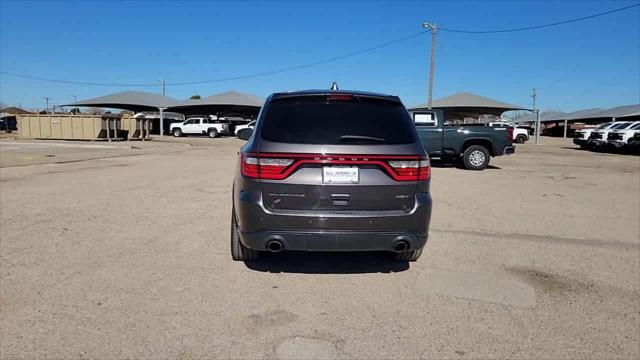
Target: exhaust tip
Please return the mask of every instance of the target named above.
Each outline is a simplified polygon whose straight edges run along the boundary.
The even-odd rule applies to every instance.
[[[403,252],[409,250],[409,246],[410,247],[408,242],[404,240],[400,240],[393,245],[393,250],[397,252]]]
[[[279,252],[283,250],[285,248],[280,240],[270,240],[266,245],[267,250],[271,251],[272,252]]]

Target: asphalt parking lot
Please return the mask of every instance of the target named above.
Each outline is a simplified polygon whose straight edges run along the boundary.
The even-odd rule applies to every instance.
[[[164,141],[115,143],[0,141],[0,351],[3,358],[278,358],[285,359],[318,358],[640,358],[640,157],[578,151],[568,140],[543,138],[543,145],[518,145],[516,154],[492,159],[492,167],[479,173],[435,163],[432,179],[433,211],[429,244],[417,263],[396,263],[377,253],[281,253],[250,263],[232,262],[229,252],[230,191],[236,154],[243,141],[231,138],[168,139]]]

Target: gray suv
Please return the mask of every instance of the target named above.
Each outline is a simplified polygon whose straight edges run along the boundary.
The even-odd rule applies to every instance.
[[[431,170],[428,156],[419,138],[410,116],[398,97],[368,92],[329,90],[310,90],[273,94],[266,100],[253,130],[244,131],[239,136],[249,141],[241,148],[233,186],[233,205],[231,221],[231,253],[234,260],[243,261],[256,259],[263,251],[278,252],[284,250],[324,251],[391,251],[398,261],[416,261],[427,241],[432,204],[429,187]]]

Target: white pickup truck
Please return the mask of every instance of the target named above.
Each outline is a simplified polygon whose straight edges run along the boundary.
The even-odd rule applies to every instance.
[[[593,131],[603,130],[611,128],[615,123],[613,122],[609,122],[601,124],[594,128],[586,128],[576,131],[576,135],[574,139],[573,138],[573,143],[580,146],[580,148],[585,149],[587,146],[588,141],[590,136]]]
[[[634,137],[635,133],[640,129],[640,122],[636,122],[635,124],[630,127],[626,129],[620,130],[612,130],[608,133],[607,138],[607,149],[611,151],[619,150],[624,147],[627,146],[630,141],[630,139]]]
[[[214,138],[220,135],[225,135],[229,134],[229,123],[222,123],[218,120],[202,117],[187,118],[184,122],[178,123],[174,123],[170,125],[170,132],[176,137],[180,137],[184,135],[207,135],[211,138]]]
[[[609,133],[618,130],[625,130],[630,128],[636,124],[636,122],[626,121],[621,121],[617,122],[614,122],[612,126],[606,129],[592,131],[589,137],[587,144],[587,148],[594,150],[600,150],[606,147]]]
[[[529,134],[527,130],[522,128],[518,128],[514,123],[503,121],[499,121],[495,122],[492,122],[488,124],[491,127],[513,127],[513,141],[520,144],[524,143],[529,140]]]

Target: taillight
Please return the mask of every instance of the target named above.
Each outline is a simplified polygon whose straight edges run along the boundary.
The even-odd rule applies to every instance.
[[[292,164],[295,160],[284,158],[271,158],[259,157],[255,155],[242,154],[242,162],[241,169],[244,176],[255,178],[270,179],[283,179],[289,175],[284,173],[288,166]]]
[[[308,154],[273,153],[241,153],[241,171],[244,176],[252,178],[275,180],[285,179],[303,164],[315,164],[340,166],[355,165],[372,165],[380,168],[396,181],[409,181],[426,180],[430,178],[430,163],[428,158],[412,155],[370,155]]]
[[[511,142],[513,139],[514,128],[512,127],[507,127],[508,136],[508,140]]]
[[[428,159],[423,159],[419,160],[392,160],[388,162],[395,174],[391,174],[394,179],[403,181],[420,180],[427,180],[430,175],[430,164]]]

